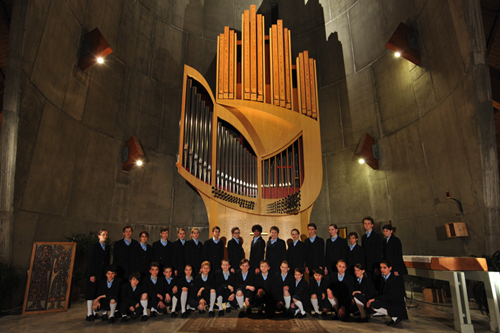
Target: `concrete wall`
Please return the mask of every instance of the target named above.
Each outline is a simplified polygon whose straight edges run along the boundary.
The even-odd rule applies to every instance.
[[[278,3],[280,16],[291,30],[293,53],[308,49],[318,63],[324,178],[322,191],[313,210],[312,219],[320,226],[319,235],[326,236],[328,223],[336,223],[350,231],[361,231],[361,217],[372,214],[378,225],[393,220],[406,253],[448,255],[482,254],[486,200],[483,196],[483,185],[486,181],[477,122],[477,102],[473,87],[478,74],[474,70],[469,29],[462,5],[468,1],[382,0],[294,0],[272,1],[195,0],[185,1],[147,0],[83,0],[79,1],[39,0],[29,2],[25,35],[22,98],[15,195],[14,263],[28,267],[32,241],[64,241],[64,236],[107,227],[112,238],[119,239],[125,223],[150,230],[154,240],[160,226],[171,226],[171,241],[178,227],[202,227],[202,240],[209,236],[206,212],[201,198],[177,173],[175,165],[177,151],[183,65],[188,64],[202,73],[213,86],[215,79],[216,37],[225,24],[240,31],[242,11],[254,2],[269,19],[272,4]],[[397,59],[383,47],[401,20],[419,30],[422,64],[415,66],[403,59]],[[103,66],[94,66],[83,72],[78,68],[78,50],[83,33],[99,27],[114,51]],[[375,171],[351,161],[356,142],[366,131],[379,141],[381,152],[380,169]],[[137,135],[143,144],[149,162],[142,168],[123,174],[119,160],[119,149],[132,134]],[[471,237],[437,242],[435,228],[449,221],[467,221]],[[461,201],[466,215],[458,215],[458,206],[444,198],[446,190]]]

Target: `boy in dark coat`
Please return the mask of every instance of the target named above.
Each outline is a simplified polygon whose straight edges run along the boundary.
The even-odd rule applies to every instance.
[[[165,227],[163,227],[160,232],[160,240],[153,243],[152,248],[152,261],[159,263],[160,267],[161,272],[165,267],[170,266],[171,268],[172,264],[173,243],[168,241],[169,229]]]
[[[172,267],[168,266],[163,269],[164,280],[163,284],[164,288],[163,290],[164,298],[164,302],[165,306],[171,306],[171,317],[173,318],[177,317],[177,305],[180,298],[180,291],[178,287],[177,288],[178,282],[178,278],[173,275],[173,271]],[[164,312],[167,314],[167,311]]]
[[[270,267],[269,273],[273,276],[280,270],[279,268],[281,264],[286,258],[286,245],[283,240],[278,238],[279,234],[279,228],[275,226],[270,227],[270,232],[271,238],[267,241],[266,259],[269,263]]]
[[[393,271],[395,275],[407,275],[408,272],[403,259],[402,245],[400,239],[393,234],[394,230],[391,225],[385,225],[383,228],[383,233],[385,238],[383,242],[383,259],[392,263],[393,267],[392,271]]]
[[[113,249],[113,264],[117,266],[118,270],[118,276],[124,280],[122,281],[127,281],[129,277],[132,272],[132,268],[133,262],[132,263],[133,250],[138,243],[137,241],[132,239],[133,231],[132,227],[129,225],[123,228],[123,232],[124,238],[115,242]]]
[[[142,281],[142,285],[148,295],[148,306],[150,307],[151,317],[156,317],[156,315],[160,313],[164,313],[167,311],[166,306],[164,302],[164,278],[159,275],[159,264],[155,262],[151,262],[149,271],[150,275],[144,277]]]
[[[330,224],[329,229],[330,237],[326,240],[325,265],[325,274],[334,273],[336,272],[336,264],[339,259],[347,260],[348,253],[349,249],[347,245],[346,240],[342,238],[338,235],[338,227],[334,224]]]
[[[245,257],[244,252],[242,246],[242,241],[240,238],[240,230],[238,227],[234,227],[231,229],[232,239],[228,241],[227,246],[228,253],[228,257],[231,267],[231,271],[234,275],[241,261]]]
[[[323,269],[324,261],[324,257],[325,249],[324,240],[320,237],[316,235],[317,228],[314,223],[308,223],[308,229],[310,237],[304,241],[305,249],[305,257],[306,271],[308,274],[312,274],[313,270],[319,268]]]
[[[103,314],[102,319],[103,321],[107,320],[111,324],[115,322],[115,313],[119,300],[122,282],[120,278],[117,275],[117,269],[115,265],[111,265],[106,268],[106,279],[103,279],[99,282],[97,294],[98,296],[93,303],[93,308],[95,312],[98,309],[103,309]],[[109,315],[106,314],[109,310]]]
[[[365,262],[364,252],[362,248],[362,247],[357,244],[358,238],[358,236],[356,232],[352,232],[348,234],[350,244],[349,248],[347,264],[348,268],[348,273],[352,276],[354,277],[354,265],[358,263],[364,264]]]
[[[280,272],[275,273],[274,284],[274,288],[273,295],[275,302],[277,311],[284,311],[290,309],[291,303],[291,299],[290,290],[294,282],[294,278],[291,272],[287,261],[283,261],[280,266]]]
[[[254,237],[251,244],[250,256],[249,260],[250,264],[250,268],[253,270],[256,275],[260,272],[260,261],[264,260],[265,248],[266,244],[264,240],[262,239],[261,235],[262,231],[262,227],[259,225],[255,225],[251,227],[254,234]]]
[[[219,239],[220,233],[220,229],[217,225],[212,229],[213,237],[205,241],[204,246],[204,259],[210,263],[212,267],[219,267],[224,256],[224,249],[225,247],[223,242]]]
[[[367,275],[375,281],[375,278],[380,275],[379,268],[380,262],[382,259],[382,236],[373,230],[374,224],[374,219],[368,216],[363,219],[363,225],[366,231],[361,240],[361,245],[363,249],[366,262],[365,261],[365,266]]]
[[[174,276],[183,276],[184,274],[186,264],[185,255],[185,247],[186,239],[185,241],[186,232],[184,228],[179,228],[177,235],[178,239],[173,243],[173,256],[172,260],[173,262]]]
[[[375,288],[371,279],[367,277],[364,267],[359,263],[354,266],[356,279],[355,284],[353,295],[353,300],[355,305],[360,313],[360,317],[355,321],[360,322],[369,322],[369,315],[367,315],[367,307],[366,305],[369,299],[373,298],[375,296],[376,292]]]
[[[352,294],[354,290],[354,278],[346,272],[347,267],[344,260],[340,259],[337,263],[337,274],[330,274],[330,283],[327,292],[329,301],[334,308],[336,313],[332,319],[335,320],[340,319],[343,321],[348,321],[350,312],[350,307],[352,299]]]
[[[275,307],[273,293],[273,285],[274,281],[273,277],[269,273],[269,264],[266,260],[262,260],[260,266],[260,273],[255,276],[254,284],[257,291],[255,299],[255,305],[259,307],[260,306],[265,306],[265,313],[267,318],[270,319],[274,317],[275,311]],[[261,315],[263,311],[259,310],[259,315]]]
[[[215,273],[215,283],[217,299],[217,303],[219,307],[219,316],[224,316],[223,302],[226,302],[226,312],[229,313],[231,312],[231,306],[236,306],[235,291],[236,293],[236,275],[230,272],[230,268],[231,266],[228,259],[223,259],[221,263],[221,270],[217,270]]]
[[[300,233],[297,229],[293,229],[291,233],[292,237],[292,242],[289,243],[288,248],[287,255],[287,259],[291,271],[294,272],[296,268],[304,268],[305,260],[305,250],[304,243],[300,241]]]
[[[326,317],[330,305],[327,300],[327,294],[328,282],[324,275],[323,271],[320,269],[315,269],[313,273],[314,280],[311,279],[309,285],[309,290],[311,297],[311,303],[313,308],[315,312],[314,317],[318,319],[319,315],[320,309],[322,309],[322,315]]]
[[[306,310],[310,310],[308,304],[310,298],[309,289],[307,281],[303,277],[305,271],[301,268],[296,268],[294,274],[295,280],[291,288],[290,293],[292,296],[293,303],[291,306],[292,312],[295,308],[294,315],[295,317],[304,318],[306,317]]]
[[[86,321],[93,321],[99,317],[93,310],[93,304],[94,300],[97,295],[97,289],[100,281],[105,280],[106,268],[110,263],[110,249],[105,243],[108,238],[108,231],[105,229],[101,229],[98,234],[99,241],[91,245],[88,252],[88,267],[86,273],[86,289],[87,311]]]
[[[204,314],[205,305],[210,304],[209,311],[209,318],[214,318],[214,308],[216,297],[215,283],[213,274],[210,274],[211,267],[209,261],[204,261],[201,266],[202,272],[195,277],[195,285],[197,292],[197,296],[199,304],[199,310],[200,314]]]
[[[200,274],[201,270],[201,264],[204,258],[204,247],[203,243],[199,240],[199,236],[200,232],[199,228],[193,228],[191,231],[191,239],[185,243],[185,262],[193,267],[193,276]]]
[[[244,316],[243,308],[245,304],[247,307],[247,312],[251,314],[251,303],[253,302],[255,289],[254,284],[254,280],[255,276],[254,272],[250,268],[250,264],[248,259],[242,259],[240,262],[240,269],[236,273],[236,300],[240,309],[239,318],[245,317]]]
[[[142,311],[142,316],[141,321],[147,321],[148,319],[147,311],[148,303],[148,295],[146,291],[143,287],[139,285],[140,275],[138,272],[135,272],[130,275],[129,283],[123,283],[120,296],[120,311],[122,315],[122,322],[128,322],[127,315],[131,315],[131,319],[135,319],[139,317]]]
[[[133,265],[133,270],[140,273],[143,278],[149,274],[149,267],[152,261],[152,249],[151,245],[147,244],[149,236],[148,232],[144,231],[144,230],[140,232],[140,241],[133,249],[132,255]]]

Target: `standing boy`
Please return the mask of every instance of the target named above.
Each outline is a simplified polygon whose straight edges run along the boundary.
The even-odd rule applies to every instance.
[[[133,249],[138,243],[137,241],[132,239],[133,231],[132,227],[128,225],[123,228],[123,233],[124,239],[116,241],[114,245],[113,252],[113,264],[117,266],[118,270],[118,276],[124,280],[129,278],[132,271],[132,257]]]
[[[308,223],[308,230],[310,237],[305,240],[304,244],[306,259],[306,272],[312,275],[313,270],[320,268],[322,269],[324,264],[324,250],[325,252],[324,240],[320,237],[316,235],[317,230],[317,226],[313,223]]]
[[[261,238],[262,228],[260,225],[253,225],[252,228],[253,235],[254,237],[252,241],[250,253],[250,267],[257,275],[260,271],[260,262],[264,260],[265,246],[266,246],[265,241]]]
[[[169,233],[169,228],[163,227],[160,232],[160,240],[153,243],[152,248],[152,261],[159,263],[161,271],[163,268],[168,266],[172,267],[172,258],[173,244],[168,241]]]
[[[279,235],[279,228],[275,226],[270,227],[270,232],[271,238],[267,241],[266,260],[270,263],[270,268],[269,272],[273,277],[280,270],[279,268],[281,264],[286,258],[286,245],[284,241],[278,237]]]
[[[97,289],[100,281],[105,279],[106,270],[105,269],[110,264],[110,249],[105,243],[108,237],[108,231],[105,229],[101,229],[98,234],[99,241],[91,245],[88,252],[88,267],[86,273],[86,286],[87,314],[86,321],[93,321],[98,318],[98,316],[93,309],[93,303],[97,293]]]
[[[201,264],[203,261],[204,254],[203,247],[203,243],[198,239],[200,232],[199,228],[193,228],[191,231],[191,239],[188,241],[186,241],[185,248],[185,254],[186,264],[192,265],[193,271],[193,276],[200,274],[201,270]]]
[[[350,244],[349,248],[347,265],[349,274],[354,277],[355,276],[354,271],[354,266],[359,263],[362,264],[366,261],[365,260],[364,252],[361,246],[357,245],[358,237],[357,233],[356,232],[352,232],[348,234]]]
[[[334,224],[330,224],[329,229],[330,237],[326,241],[325,266],[325,274],[334,273],[336,272],[336,262],[340,259],[347,261],[348,247],[345,239],[341,238],[338,234],[338,227]]]
[[[184,276],[184,269],[186,264],[185,261],[185,245],[186,241],[185,240],[186,232],[184,228],[179,228],[177,235],[178,239],[174,242],[173,247],[173,258],[174,272],[175,276]]]
[[[139,272],[143,278],[148,275],[149,267],[152,261],[152,248],[147,242],[149,235],[145,230],[141,231],[139,236],[140,240],[139,244],[134,247],[132,256],[133,262],[133,271]]]
[[[228,241],[227,250],[228,248],[228,257],[231,267],[231,272],[234,273],[241,260],[244,258],[244,253],[241,242],[240,237],[240,230],[238,227],[234,227],[231,229],[232,239]]]
[[[374,225],[374,221],[372,217],[366,216],[362,222],[364,227],[366,231],[361,240],[361,244],[364,251],[366,273],[373,280],[380,275],[379,270],[380,262],[383,256],[383,248],[382,239],[381,235],[373,230]]]
[[[211,267],[218,267],[221,263],[224,256],[224,243],[219,239],[220,233],[220,227],[216,226],[212,228],[213,237],[205,241],[204,246],[204,251],[205,255],[204,257],[206,261],[210,262]]]

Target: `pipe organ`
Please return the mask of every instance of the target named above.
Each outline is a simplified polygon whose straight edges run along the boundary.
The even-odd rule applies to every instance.
[[[188,65],[184,66],[183,98],[180,125],[179,157],[177,165],[179,173],[197,189],[204,201],[211,226],[220,225],[224,234],[228,234],[231,227],[238,226],[243,230],[254,224],[261,224],[265,230],[276,224],[284,233],[296,228],[306,231],[313,205],[321,189],[322,179],[322,165],[316,66],[316,62],[307,51],[300,52],[292,62],[291,32],[279,20],[266,31],[265,17],[257,12],[257,6],[253,5],[242,14],[241,33],[226,27],[217,39],[217,74],[215,95],[211,90],[203,76]]]

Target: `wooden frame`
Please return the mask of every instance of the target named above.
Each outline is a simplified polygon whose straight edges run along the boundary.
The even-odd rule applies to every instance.
[[[70,294],[76,247],[76,243],[72,242],[35,242],[33,246],[28,278],[22,312],[23,315],[28,314],[34,314],[67,311],[69,303]]]

